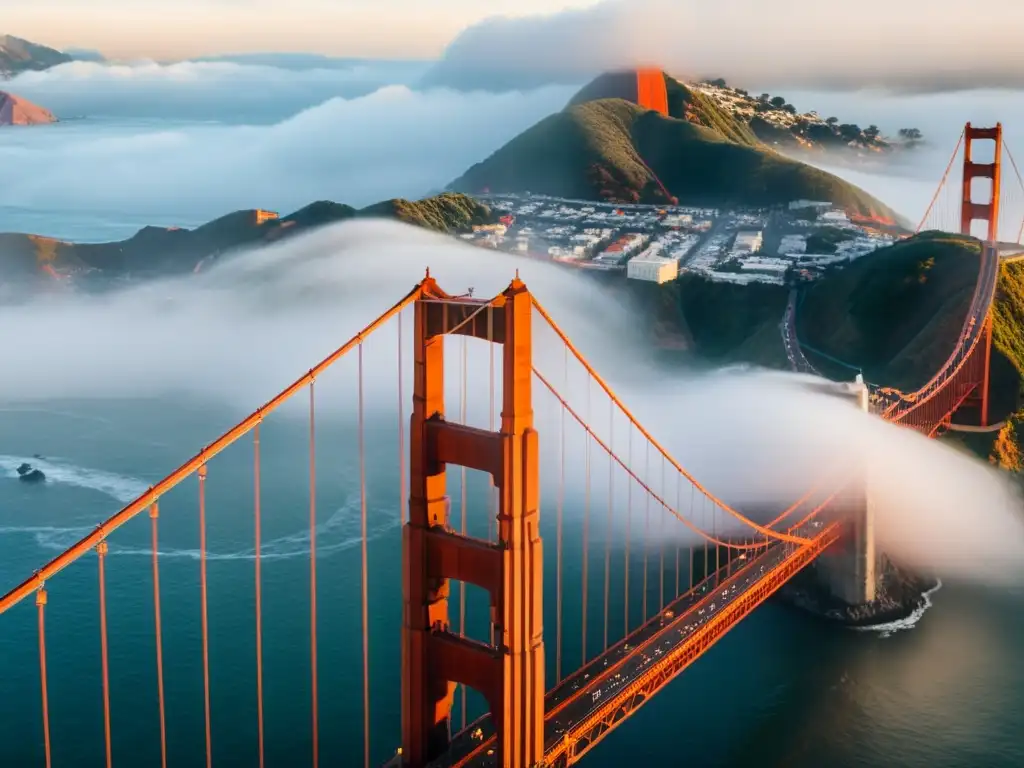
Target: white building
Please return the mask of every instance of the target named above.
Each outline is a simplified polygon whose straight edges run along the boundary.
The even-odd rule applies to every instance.
[[[627,278],[654,282],[660,284],[676,279],[678,275],[678,260],[661,254],[662,248],[657,244],[651,246],[640,254],[630,259],[627,265]]]
[[[819,221],[824,221],[840,223],[848,223],[849,221],[847,214],[840,210],[832,210],[824,213],[819,216]]]
[[[734,250],[738,252],[756,253],[761,249],[763,242],[763,233],[760,231],[741,231],[737,233],[734,246]]]

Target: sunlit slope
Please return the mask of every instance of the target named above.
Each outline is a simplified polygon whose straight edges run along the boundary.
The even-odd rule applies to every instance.
[[[493,214],[486,205],[461,194],[447,193],[418,201],[399,199],[385,201],[362,209],[328,201],[315,202],[291,214],[278,218],[266,218],[264,213],[256,210],[237,211],[193,229],[146,227],[127,240],[100,244],[78,244],[32,235],[9,233],[0,235],[0,280],[20,276],[45,276],[58,272],[91,270],[108,275],[169,273],[193,270],[205,260],[242,247],[270,242],[318,227],[352,218],[390,218],[443,233],[454,234],[469,230],[472,226],[493,220]]]
[[[712,116],[704,122],[666,117],[621,99],[602,99],[573,105],[537,123],[452,183],[452,189],[470,194],[484,192],[529,192],[584,199],[661,204],[668,201],[655,177],[682,203],[723,206],[771,206],[802,198],[830,200],[858,215],[896,219],[894,211],[859,188],[831,174],[784,157],[763,146],[733,135],[739,129],[735,121],[720,126]]]
[[[747,123],[717,105],[713,100],[661,71],[666,95],[668,116],[679,119],[714,130],[729,140],[752,146],[760,143]],[[639,73],[631,71],[605,73],[591,81],[573,96],[568,107],[606,99],[621,99],[643,107],[649,107],[642,97],[639,86],[642,81]]]

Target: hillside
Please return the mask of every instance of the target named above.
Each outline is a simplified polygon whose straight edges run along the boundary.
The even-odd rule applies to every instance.
[[[643,109],[623,99],[604,99],[574,104],[531,127],[451,184],[452,189],[468,193],[532,192],[571,198],[662,204],[668,201],[662,186],[681,203],[730,207],[779,205],[798,198],[830,200],[858,215],[897,221],[895,212],[857,187],[833,175],[785,157],[754,143],[749,136],[735,134],[741,129],[687,89],[690,100],[679,106],[678,95],[670,100],[670,109],[682,109],[690,117],[679,119]]]
[[[0,90],[0,126],[23,126],[54,123],[58,120],[51,112],[26,100],[4,91]]]
[[[100,244],[77,244],[34,235],[0,232],[0,281],[91,275],[95,277],[180,273],[199,269],[211,259],[241,247],[274,241],[335,222],[353,218],[389,218],[441,232],[454,234],[470,230],[474,224],[489,223],[494,217],[486,206],[462,195],[448,193],[420,201],[390,200],[358,210],[350,206],[328,201],[316,202],[284,217],[260,210],[236,211],[192,230],[176,228],[145,227],[127,240]]]
[[[834,270],[806,289],[797,313],[798,334],[808,358],[823,374],[837,380],[850,380],[860,367],[868,381],[911,391],[926,382],[949,356],[956,342],[975,286],[981,244],[973,238],[928,231],[858,259],[842,270]],[[678,300],[697,354],[719,364],[745,362],[783,369],[787,367],[778,325],[787,302],[787,289],[773,286],[741,286],[713,283],[685,274],[682,279],[661,289]],[[989,414],[993,424],[1010,417],[1002,432],[975,434],[950,433],[946,438],[963,443],[967,448],[1008,469],[1019,469],[1024,460],[1024,266],[1024,260],[1002,264],[993,312],[993,347]]]
[[[917,147],[924,141],[920,130],[915,128],[899,128],[896,137],[886,137],[876,125],[862,127],[854,123],[845,123],[835,116],[822,117],[816,111],[800,112],[782,96],[765,93],[754,96],[743,89],[728,86],[724,80],[718,79],[695,84],[690,87],[732,118],[746,126],[764,143],[786,149],[804,149],[833,152],[846,151],[862,154],[882,155]]]
[[[33,71],[44,70],[73,60],[71,56],[51,48],[33,43],[10,35],[0,35],[0,78],[9,78],[26,71]]]

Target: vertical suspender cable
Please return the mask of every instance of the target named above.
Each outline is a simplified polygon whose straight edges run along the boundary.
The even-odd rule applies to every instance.
[[[109,663],[106,612],[105,571],[105,558],[108,551],[108,543],[104,540],[97,545],[99,581],[101,652],[105,743],[107,768],[111,768],[112,757],[110,710]]]
[[[317,584],[316,561],[316,469],[315,436],[315,381],[311,381],[309,388],[309,503],[310,537],[310,640],[311,686],[312,767],[317,768],[319,760],[318,724],[318,668],[317,645]]]
[[[629,604],[630,551],[630,541],[632,513],[633,482],[627,477],[627,518],[624,555],[624,636],[629,634],[630,623]],[[627,421],[627,436],[628,440],[627,455],[627,464],[632,472],[632,440],[633,424]]]
[[[664,529],[666,512],[663,506],[659,512],[660,521],[659,527],[659,612],[664,610],[665,550],[664,541]],[[660,489],[663,497],[667,498],[665,471],[665,460],[662,456],[662,480]]]
[[[676,548],[675,579],[675,596],[678,597],[680,593],[680,551],[681,545],[677,539]],[[681,510],[681,495],[682,475],[677,473],[676,506],[676,510]]]
[[[212,768],[212,743],[210,704],[209,647],[208,609],[207,592],[207,563],[206,540],[205,485],[207,473],[207,467],[204,463],[198,470],[199,497],[200,549],[200,574],[202,638],[203,660],[204,690],[204,707],[207,768]]]
[[[47,601],[47,591],[41,586],[36,595],[36,603],[38,610],[38,634],[42,712],[44,744],[46,768],[51,768],[51,746],[49,720],[45,633],[45,608]]]
[[[467,425],[467,398],[468,376],[467,345],[467,336],[461,336],[462,344],[460,395],[460,420],[463,425]],[[467,471],[464,464],[461,468],[461,536],[466,537],[467,519]],[[460,584],[460,635],[466,636],[466,584],[463,580]],[[464,731],[466,727],[467,717],[466,709],[467,703],[467,689],[464,684],[460,684],[461,692],[461,726]]]
[[[688,587],[688,591],[693,589],[694,570],[693,566],[694,554],[694,547],[692,542],[689,551]],[[694,511],[695,486],[691,483],[691,498],[689,508],[689,513],[692,520]]]
[[[614,495],[614,464],[612,454],[614,450],[614,403],[609,398],[609,448],[609,465],[608,472],[609,476],[608,503],[606,531],[604,574],[604,651],[608,649],[609,628],[610,569]]]
[[[557,520],[556,555],[556,683],[561,680],[562,619],[563,586],[562,571],[563,531],[563,519],[565,488],[565,438],[566,434],[565,415],[565,408],[563,404],[560,409],[560,476],[556,516]],[[568,390],[568,351],[566,347],[563,365],[564,392]]]
[[[162,635],[158,557],[158,526],[159,506],[155,502],[150,508],[151,528],[152,566],[156,655],[159,717],[160,727],[161,768],[167,768],[166,728],[162,641]]]
[[[489,355],[489,431],[493,432],[495,419],[495,377],[493,330],[494,305],[487,308],[487,332]],[[489,493],[488,503],[489,507],[488,518],[488,542],[494,538],[493,529],[496,525],[496,521],[498,509],[498,492],[493,480],[493,476],[488,473]],[[495,629],[493,620],[490,620],[490,645],[495,647]]]
[[[404,410],[402,336],[402,311],[397,314],[397,326],[398,344],[397,348],[398,378],[398,436],[399,458],[399,514],[400,524],[405,524],[406,504],[405,431]]]
[[[254,427],[254,553],[256,661],[256,674],[259,768],[264,768],[264,734],[262,646],[262,619],[261,536],[261,467],[260,444],[260,424]]]
[[[582,569],[581,660],[584,665],[587,660],[587,624],[588,590],[589,520],[590,515],[591,479],[590,473],[591,443],[589,435],[584,431],[585,449],[585,484],[582,553]],[[587,395],[585,419],[588,429],[591,421],[591,376],[587,371]]]
[[[645,510],[643,552],[642,611],[643,621],[646,622],[647,616],[648,567],[648,563],[650,512],[650,493],[645,491]],[[650,469],[649,465],[650,453],[650,445],[649,441],[645,441],[646,446],[645,455],[645,460],[644,481],[649,487],[650,479]]]
[[[370,768],[370,758],[369,639],[368,604],[368,568],[367,545],[368,539],[367,516],[366,465],[365,436],[363,353],[363,345],[361,341],[358,346],[358,428],[361,512],[361,551],[362,569],[361,574],[362,596],[363,690],[363,720],[364,768]]]

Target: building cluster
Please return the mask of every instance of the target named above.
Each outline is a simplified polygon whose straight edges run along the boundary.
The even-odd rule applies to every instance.
[[[873,234],[853,223],[830,202],[802,200],[790,203],[787,209],[771,211],[730,211],[680,206],[621,205],[529,195],[485,195],[486,202],[502,214],[500,223],[474,227],[472,232],[461,236],[477,245],[521,253],[535,258],[560,262],[581,269],[624,273],[625,278],[660,283],[670,282],[686,271],[716,282],[783,284],[795,280],[813,280],[829,267],[841,265],[892,242],[893,238]],[[829,253],[809,253],[810,237],[831,229]]]

